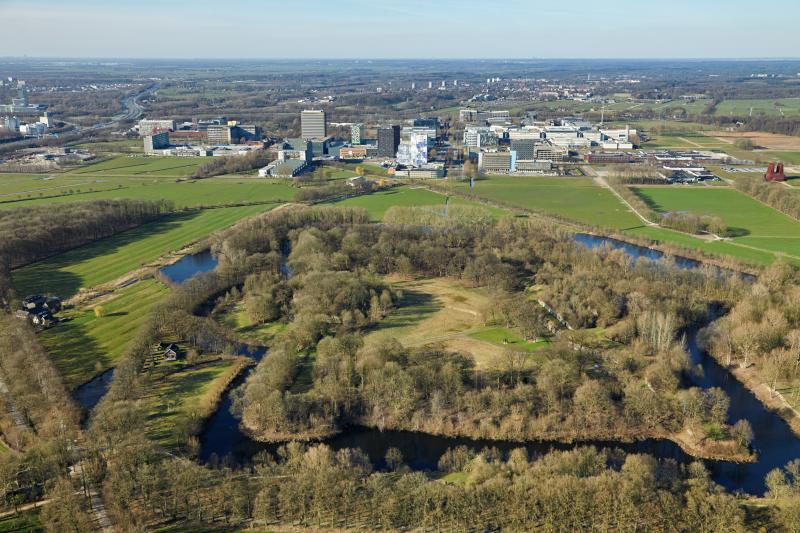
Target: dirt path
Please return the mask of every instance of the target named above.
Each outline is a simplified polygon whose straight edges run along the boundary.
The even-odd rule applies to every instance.
[[[656,223],[649,220],[639,212],[623,197],[615,190],[610,186],[604,177],[600,176],[595,176],[593,179],[598,185],[607,189],[613,193],[622,203],[628,207],[631,212],[632,212],[639,218],[648,226],[659,226]]]
[[[705,148],[704,146],[700,144],[690,140],[684,137],[679,137],[679,139],[683,141],[692,146],[699,148]]]

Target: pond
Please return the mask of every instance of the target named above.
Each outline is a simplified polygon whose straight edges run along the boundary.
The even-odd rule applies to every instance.
[[[197,274],[211,271],[215,269],[218,264],[218,260],[211,252],[211,250],[206,250],[201,252],[184,256],[178,261],[171,265],[166,266],[160,269],[160,272],[166,276],[169,280],[178,285],[182,284]]]

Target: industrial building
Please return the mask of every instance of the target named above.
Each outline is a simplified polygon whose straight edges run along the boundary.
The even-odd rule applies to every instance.
[[[325,111],[321,110],[303,110],[301,113],[301,137],[304,139],[325,139],[327,136],[327,121]]]
[[[400,141],[400,126],[396,125],[378,128],[377,135],[377,155],[380,157],[393,158],[396,156]]]

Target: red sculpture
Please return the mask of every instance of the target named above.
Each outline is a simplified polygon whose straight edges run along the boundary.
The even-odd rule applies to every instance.
[[[768,182],[781,182],[786,181],[786,177],[784,171],[784,163],[769,163],[768,166],[767,171],[764,176],[764,180]]]

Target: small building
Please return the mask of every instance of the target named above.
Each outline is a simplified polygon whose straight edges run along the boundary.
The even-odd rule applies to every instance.
[[[349,178],[347,181],[347,185],[354,188],[360,187],[364,186],[367,182],[366,178],[362,176],[354,176],[356,177]]]
[[[368,154],[368,147],[364,145],[359,146],[352,146],[344,147],[340,148],[339,153],[339,158],[343,160],[361,160],[366,158]]]
[[[271,177],[290,178],[302,174],[309,166],[307,162],[303,159],[287,159],[283,161],[275,161],[264,167],[259,170],[259,177]]]
[[[177,345],[170,343],[164,347],[163,352],[165,362],[166,361],[176,361],[181,353],[179,348]]]

